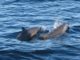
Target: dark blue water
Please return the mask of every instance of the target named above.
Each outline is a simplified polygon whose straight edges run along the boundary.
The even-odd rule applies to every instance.
[[[80,60],[80,1],[78,0],[0,0],[0,60]],[[16,39],[16,35],[17,35],[20,30],[21,32],[21,27],[27,27],[42,26],[46,29],[51,29],[53,25],[56,20],[61,20],[69,23],[69,28],[70,26],[69,32],[66,33],[62,36],[58,38],[54,39],[49,39],[44,41],[40,40],[34,40],[31,42],[25,42],[25,41],[23,42]]]

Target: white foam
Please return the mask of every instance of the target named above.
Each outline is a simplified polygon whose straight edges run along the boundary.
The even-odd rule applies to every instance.
[[[57,19],[53,25],[53,28],[56,29],[58,27],[63,24],[63,22],[58,20]]]

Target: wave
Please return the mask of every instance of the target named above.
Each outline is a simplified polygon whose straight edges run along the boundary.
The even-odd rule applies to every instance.
[[[16,38],[16,37],[20,32],[21,31],[12,33],[4,34],[1,36],[0,37],[9,38]]]
[[[69,45],[63,45],[65,48],[70,48],[70,50],[67,51],[67,50],[64,49],[59,49],[60,48],[56,49],[54,48],[54,49],[46,49],[46,50],[35,50],[35,51],[31,51],[31,52],[22,52],[22,51],[17,51],[17,50],[5,50],[5,51],[0,51],[0,59],[7,59],[8,60],[9,59],[9,60],[14,60],[17,59],[17,60],[28,59],[31,60],[31,59],[34,60],[37,59],[37,60],[46,60],[48,57],[45,57],[45,56],[49,56],[49,59],[53,59],[53,58],[50,58],[51,54],[54,54],[54,55],[56,54],[56,56],[54,57],[54,59],[58,60],[59,59],[60,60],[60,59],[62,60],[62,57],[60,55],[64,55],[64,56],[78,56],[78,53],[74,53],[75,50],[74,50],[74,47]],[[73,50],[71,51],[72,48],[73,48]],[[65,60],[66,58],[63,58]],[[79,51],[77,50],[77,52]],[[59,56],[57,54],[59,54]],[[76,48],[75,49],[76,49]],[[49,56],[50,55],[50,56]]]
[[[9,5],[9,4],[17,3],[17,2],[21,2],[22,3],[22,2],[25,3],[25,2],[36,3],[39,2],[40,3],[40,2],[70,1],[70,0],[8,0],[8,1],[4,0],[2,2],[0,2],[0,4],[2,4],[2,5]],[[73,1],[79,1],[79,0],[73,0]],[[72,1],[72,0],[71,0]]]
[[[50,2],[57,1],[65,1],[63,0],[9,0],[7,1],[5,0],[1,3],[4,5],[6,5],[14,3],[21,2],[21,3],[24,2],[35,2],[33,3],[40,2],[45,2],[52,1]]]

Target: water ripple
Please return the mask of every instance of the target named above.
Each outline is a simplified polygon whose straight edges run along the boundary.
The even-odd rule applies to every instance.
[[[1,0],[0,3],[0,28],[1,26],[0,31],[0,59],[3,60],[80,60],[80,13],[79,8],[80,10],[80,4],[79,0],[64,0],[66,1],[62,0],[32,0],[33,1],[29,0]],[[20,41],[16,39],[17,34],[21,31],[21,27],[32,27],[36,26],[43,27],[45,29],[50,29],[48,30],[52,29],[53,25],[57,19],[58,20],[59,20],[67,22],[69,25],[69,31],[68,31],[62,36],[58,38],[54,39],[49,39],[44,41],[42,40],[36,39],[30,42],[26,41]]]

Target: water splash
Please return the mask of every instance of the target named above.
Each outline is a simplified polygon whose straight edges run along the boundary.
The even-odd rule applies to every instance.
[[[54,17],[55,21],[53,25],[54,30],[55,29],[61,25],[68,22],[64,21],[62,20],[64,19],[59,18],[55,18]]]

